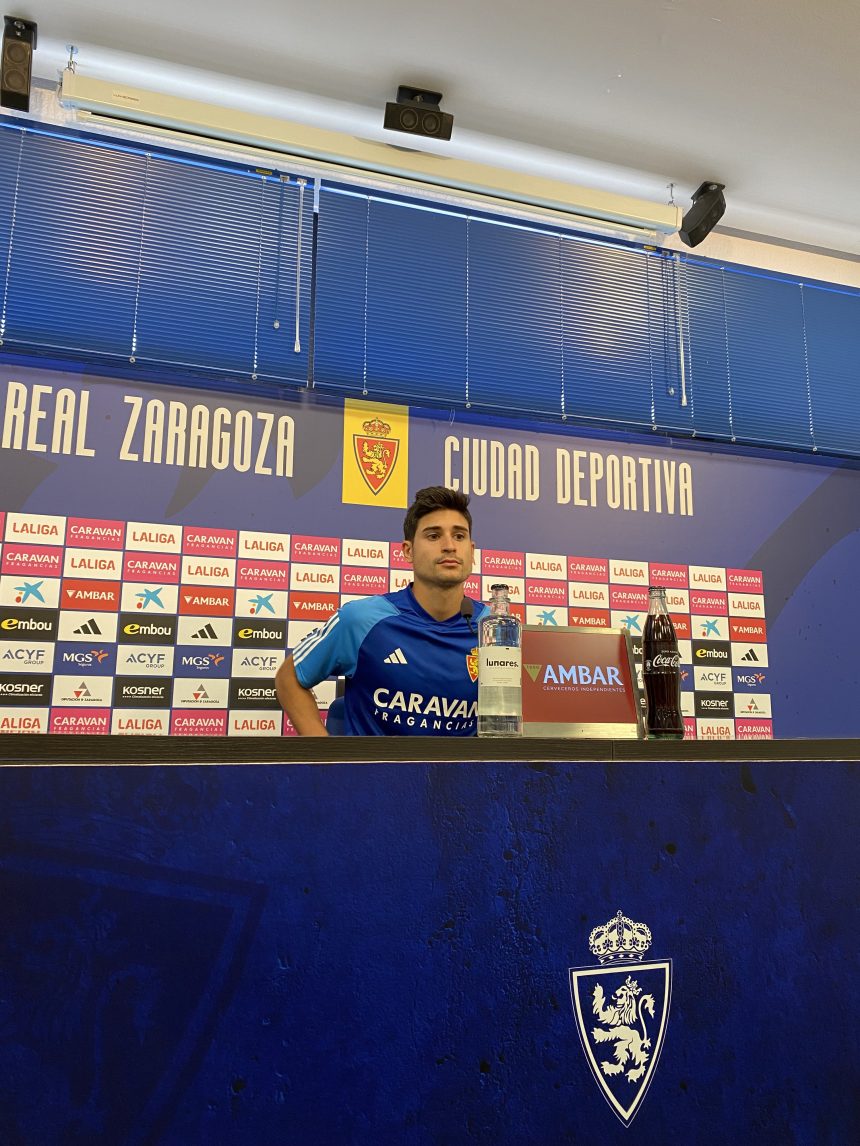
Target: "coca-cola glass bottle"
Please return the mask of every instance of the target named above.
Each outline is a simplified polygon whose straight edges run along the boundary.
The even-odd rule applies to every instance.
[[[664,587],[650,586],[649,591],[649,607],[643,635],[643,671],[646,699],[646,728],[648,737],[656,739],[684,739],[684,723],[680,706],[680,656],[673,624],[666,605],[666,591]]]

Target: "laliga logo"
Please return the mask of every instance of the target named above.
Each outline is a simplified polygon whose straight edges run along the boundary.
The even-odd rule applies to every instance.
[[[643,1100],[654,1073],[664,1040],[670,1005],[672,969],[671,960],[641,962],[651,943],[651,932],[644,923],[635,922],[618,910],[616,917],[593,929],[589,937],[589,948],[599,961],[600,967],[569,969],[570,987],[577,1030],[591,1071],[606,1101],[625,1126],[629,1126]]]

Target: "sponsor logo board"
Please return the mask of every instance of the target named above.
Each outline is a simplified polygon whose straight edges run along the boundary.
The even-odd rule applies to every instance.
[[[228,713],[227,736],[272,736],[281,734],[282,718],[280,714],[270,710],[242,710]]]
[[[174,670],[174,647],[157,646],[131,645],[118,645],[116,656],[116,672],[121,675],[142,675],[165,676],[172,674]]]
[[[79,674],[87,676],[97,675],[110,676],[114,674],[116,667],[116,656],[117,646],[112,644],[87,643],[70,641],[60,641],[55,645],[54,664],[54,671],[67,674]]]
[[[285,654],[280,650],[276,652],[269,652],[261,650],[251,650],[235,649],[232,654],[231,677],[244,677],[265,678],[271,682],[284,659]]]
[[[123,580],[134,582],[147,582],[166,585],[177,585],[179,581],[181,564],[179,556],[167,553],[131,553],[125,555],[123,562]]]
[[[38,575],[0,575],[0,606],[43,608],[57,609],[59,605],[61,581],[56,578],[49,578]]]
[[[352,539],[344,539],[342,545],[342,561],[345,566],[359,566],[384,567],[388,566],[390,546],[388,542],[382,542]]]
[[[736,736],[737,740],[768,740],[773,739],[773,723],[771,719],[740,718],[735,721]]]
[[[743,594],[764,595],[762,571],[727,568],[726,573],[726,586],[728,591]]]
[[[231,586],[235,583],[236,571],[236,560],[232,558],[217,557],[183,556],[181,570],[181,580],[183,585]]]
[[[194,676],[200,678],[227,678],[230,674],[231,654],[225,647],[210,648],[187,645],[178,645],[174,652],[174,676]]]
[[[298,535],[293,535],[290,556],[292,562],[310,565],[339,565],[341,561],[341,544],[340,539],[329,537],[317,537]]]
[[[37,734],[47,732],[49,712],[47,708],[8,706],[0,703],[0,734],[8,733],[13,734]]]
[[[135,613],[120,613],[118,630],[118,640],[123,643],[131,643],[145,645],[171,645],[175,643],[177,632],[177,618],[173,616],[145,616]]]
[[[718,692],[696,692],[695,697],[695,713],[698,718],[717,718],[728,719],[734,717],[734,695],[730,692]]]
[[[0,674],[32,672],[49,673],[53,670],[56,647],[53,642],[26,642],[11,641],[0,644]]]
[[[237,590],[235,600],[235,615],[250,617],[275,617],[286,620],[288,613],[288,592],[271,589],[257,589],[255,590]]]
[[[60,602],[62,610],[77,610],[103,612],[116,612],[120,604],[120,581],[90,581],[74,579],[63,579]]]
[[[123,562],[121,553],[117,551],[74,548],[66,548],[64,557],[63,576],[70,578],[83,578],[89,580],[99,580],[118,581],[122,576]]]
[[[179,591],[179,615],[204,616],[219,616],[228,617],[234,614],[235,590],[231,588],[202,587],[196,588],[183,585]]]
[[[565,556],[561,555],[527,552],[525,556],[525,578],[556,580],[567,580],[567,560]]]
[[[764,597],[759,595],[750,595],[730,593],[728,599],[729,613],[733,616],[750,617],[756,619],[763,619],[765,615],[765,608]]]
[[[714,567],[689,565],[689,585],[691,590],[715,590],[725,592],[726,588],[726,570],[721,567]]]
[[[109,708],[111,703],[112,681],[108,676],[57,674],[53,679],[51,702],[53,707],[85,708]]]
[[[725,719],[699,718],[696,721],[696,738],[700,740],[731,740],[735,739],[734,721]]]
[[[117,614],[85,611],[64,611],[59,614],[58,639],[64,642],[79,642],[89,644],[96,642],[102,645],[116,644],[119,621]]]
[[[159,735],[163,736],[168,734],[170,715],[169,710],[151,711],[145,708],[116,710],[112,713],[111,730],[112,735]]]
[[[3,607],[0,611],[0,640],[25,641],[52,641],[56,639],[58,627],[58,614],[56,609],[46,609]]]
[[[67,522],[66,539],[67,545],[91,549],[121,550],[124,546],[125,522],[100,519],[69,517]]]
[[[139,611],[148,616],[157,616],[161,614],[175,614],[178,609],[178,601],[179,589],[177,585],[148,583],[142,581],[129,584],[123,584],[120,596],[120,607],[123,612]]]
[[[180,553],[182,545],[182,526],[135,522],[128,522],[126,530],[126,550],[131,550],[155,553]]]
[[[236,530],[193,527],[183,527],[182,549],[184,553],[191,556],[232,558],[236,557],[238,546],[238,534]]]
[[[627,560],[610,559],[609,564],[610,581],[615,584],[637,584],[647,587],[649,583],[649,569],[647,563]]]
[[[177,736],[225,736],[227,729],[227,711],[214,712],[196,712],[192,710],[172,711],[170,723],[170,735]]]
[[[259,560],[240,558],[237,563],[236,585],[241,588],[263,588],[288,591],[290,584],[290,565],[286,562]]]
[[[249,678],[245,679],[240,679],[229,681],[229,706],[230,710],[244,709],[267,710],[281,710],[275,692],[274,684]]]
[[[50,719],[49,732],[59,734],[89,734],[104,735],[110,733],[111,719],[111,713],[109,708],[89,708],[79,707],[61,708],[55,707],[50,710]]]
[[[127,676],[117,675],[114,679],[113,703],[115,708],[134,708],[141,709],[170,707],[173,681],[170,677],[148,677],[143,675]]]
[[[568,589],[568,602],[571,607],[594,609],[609,609],[610,596],[609,585],[596,582],[569,582]]]
[[[687,565],[656,563],[649,563],[649,585],[666,587],[668,591],[670,588],[686,590],[689,585],[689,573]]]
[[[62,545],[65,541],[66,517],[56,516],[7,512],[5,522],[5,541],[45,545]]]
[[[62,575],[64,550],[58,547],[17,544],[6,544],[3,548],[0,570],[4,575],[41,577],[48,578],[54,577],[58,578]]]
[[[48,705],[51,687],[51,678],[49,674],[27,673],[12,673],[2,672],[0,676],[0,708],[23,706],[39,706]]]
[[[496,577],[502,580],[508,576],[521,578],[525,576],[525,556],[524,552],[489,550],[484,549],[482,554],[480,564],[476,564],[482,575]]]
[[[568,611],[568,625],[573,626],[590,628],[610,628],[610,612],[605,609],[570,607]]]
[[[747,641],[739,642],[732,641],[731,646],[731,662],[733,666],[754,669],[765,668],[769,667],[768,652],[766,645]]]
[[[210,616],[206,617],[187,616],[178,618],[176,641],[178,645],[209,649],[210,646],[230,646],[232,642],[232,621],[221,617]]]
[[[233,645],[238,648],[275,648],[281,650],[285,649],[287,625],[285,621],[278,619],[253,619],[238,618],[233,621]]]
[[[388,569],[374,569],[363,567],[343,567],[341,571],[340,588],[341,593],[365,596],[386,593],[388,589]]]
[[[172,705],[174,709],[202,708],[221,709],[226,710],[227,706],[229,680],[225,679],[199,679],[178,677],[174,679]]]
[[[527,579],[525,587],[525,603],[530,604],[545,604],[558,606],[563,609],[568,605],[568,591],[566,582],[550,580]]]
[[[729,668],[706,667],[697,665],[693,668],[694,676],[694,685],[696,690],[707,691],[721,691],[730,692],[732,688],[732,674]]]
[[[237,557],[244,558],[270,560],[285,562],[289,560],[291,548],[291,534],[251,531],[240,531],[239,536]]]

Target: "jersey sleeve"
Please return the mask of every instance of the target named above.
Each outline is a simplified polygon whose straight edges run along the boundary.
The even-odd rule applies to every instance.
[[[340,608],[323,627],[308,634],[293,651],[293,663],[299,683],[305,688],[311,688],[326,678],[336,675],[351,677],[354,672],[361,644],[372,627],[385,617],[397,613],[396,607],[385,597],[372,597],[348,603]]]

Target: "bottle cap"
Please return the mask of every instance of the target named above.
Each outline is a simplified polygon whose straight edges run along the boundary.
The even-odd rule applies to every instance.
[[[509,584],[497,583],[490,586],[491,591],[503,590],[507,592],[509,589]]]

